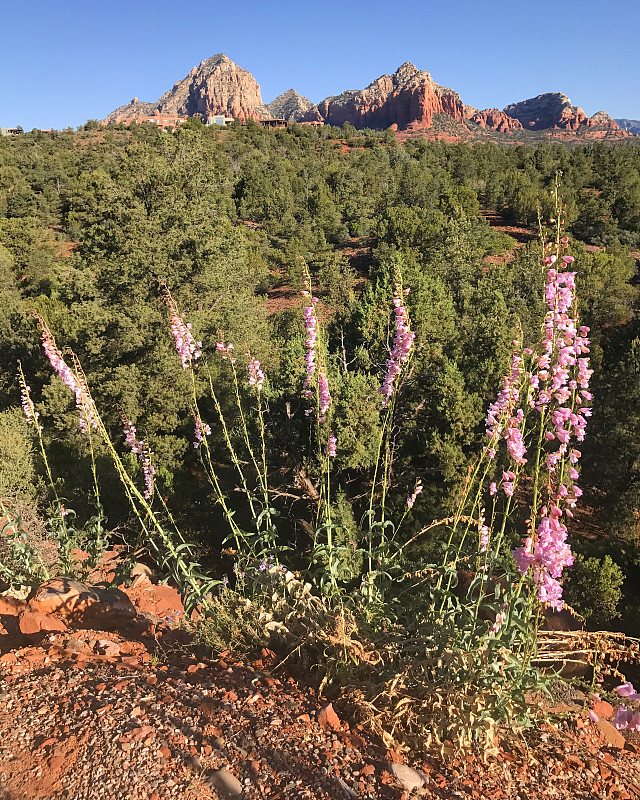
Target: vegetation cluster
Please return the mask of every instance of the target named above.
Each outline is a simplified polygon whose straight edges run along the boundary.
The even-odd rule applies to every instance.
[[[525,719],[524,691],[537,685],[535,632],[544,602],[557,607],[563,592],[592,626],[616,626],[635,634],[635,618],[625,610],[637,601],[640,494],[640,360],[636,262],[629,250],[640,246],[640,150],[633,145],[566,148],[558,143],[501,150],[493,144],[457,145],[414,140],[399,145],[391,132],[301,128],[267,131],[254,124],[211,130],[192,120],[172,134],[148,125],[25,135],[0,142],[0,381],[0,494],[7,509],[24,502],[47,513],[63,571],[73,573],[72,546],[84,547],[93,564],[108,541],[122,540],[134,558],[146,552],[179,584],[187,606],[205,612],[200,634],[219,645],[248,646],[266,632],[313,653],[333,673],[357,663],[361,681],[374,672],[386,684],[376,707],[354,687],[352,701],[371,720],[390,719],[409,736],[421,736],[426,718],[438,738],[491,737],[496,721]],[[37,580],[49,570],[16,525],[3,546],[3,576],[8,582]],[[525,226],[541,220],[549,227],[543,242],[520,243],[489,226],[486,211]],[[394,716],[399,696],[412,698],[410,723]]]

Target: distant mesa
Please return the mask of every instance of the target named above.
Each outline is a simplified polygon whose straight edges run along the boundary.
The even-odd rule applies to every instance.
[[[328,97],[316,104],[293,89],[289,89],[267,105],[263,103],[260,87],[252,75],[222,53],[203,61],[154,103],[141,101],[136,97],[107,116],[104,123],[149,119],[162,127],[175,127],[188,117],[198,117],[206,121],[257,120],[267,127],[281,127],[288,123],[342,125],[350,122],[356,129],[369,128],[381,130],[391,128],[406,137],[432,130],[436,116],[440,122],[448,118],[458,137],[472,137],[484,130],[517,137],[524,131],[540,131],[563,138],[573,134],[595,138],[622,138],[640,132],[640,122],[625,119],[623,126],[603,111],[589,117],[563,93],[546,93],[505,107],[480,110],[464,104],[457,92],[436,83],[429,72],[419,69],[408,60],[391,75],[382,75],[363,89],[348,90]]]
[[[620,129],[636,135],[640,135],[640,120],[636,120],[620,118],[616,118],[615,121],[618,125]]]

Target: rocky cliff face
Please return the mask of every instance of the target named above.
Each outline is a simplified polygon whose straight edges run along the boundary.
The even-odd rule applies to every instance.
[[[511,133],[522,130],[523,126],[518,119],[509,116],[504,112],[496,108],[486,109],[481,111],[465,105],[465,117],[483,129],[489,129],[498,131],[504,133]]]
[[[506,114],[519,120],[525,129],[540,130],[556,127],[573,130],[577,129],[586,119],[586,115],[582,109],[572,105],[570,100],[566,95],[559,93],[546,93],[523,101],[506,106],[503,110]]]
[[[275,118],[282,118],[293,121],[301,121],[314,104],[307,98],[302,96],[292,88],[286,92],[280,95],[273,101],[267,105],[270,115]]]
[[[599,112],[590,118],[562,93],[548,93],[508,106],[502,111],[495,108],[480,110],[463,104],[458,93],[435,83],[429,72],[420,70],[408,61],[391,75],[383,75],[361,90],[351,90],[326,98],[316,105],[291,88],[267,106],[263,103],[259,86],[251,74],[237,65],[224,54],[218,54],[202,62],[153,104],[136,99],[112,112],[104,122],[114,122],[133,117],[160,115],[167,116],[206,116],[220,114],[245,121],[250,118],[277,117],[295,121],[317,121],[339,126],[349,121],[355,128],[393,129],[406,136],[419,135],[433,128],[435,115],[446,115],[457,123],[457,137],[468,138],[480,133],[472,123],[480,128],[514,134],[522,130],[543,131],[560,138],[572,137],[579,128],[579,136],[618,138],[629,136],[626,124],[623,131],[606,112]]]
[[[327,98],[309,111],[304,119],[321,121],[338,126],[348,122],[358,128],[370,127],[381,129],[396,125],[399,130],[431,127],[434,113],[444,113],[461,122],[464,118],[464,107],[457,93],[435,83],[428,72],[419,70],[413,64],[406,62],[392,75],[383,75],[363,90],[352,90]]]
[[[259,86],[251,74],[237,65],[224,54],[217,54],[203,61],[183,79],[179,81],[155,103],[141,103],[135,99],[130,103],[117,109],[106,118],[106,122],[115,122],[128,117],[139,115],[194,116],[206,117],[210,115],[221,114],[245,121],[250,118],[258,118],[271,115],[263,103]]]
[[[582,125],[589,127],[604,127],[614,130],[620,130],[617,124],[606,112],[599,112],[589,119],[582,108],[572,105],[570,99],[562,93],[545,93],[533,98],[505,107],[504,112],[520,121],[525,129],[534,130],[540,130],[556,128],[575,131]]]

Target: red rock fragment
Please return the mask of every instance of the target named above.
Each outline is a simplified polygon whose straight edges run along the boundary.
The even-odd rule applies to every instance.
[[[110,640],[104,639],[98,639],[93,647],[96,653],[110,657],[117,657],[120,653],[120,646],[116,643]]]
[[[608,767],[601,763],[600,762],[599,767],[600,774],[603,780],[608,780],[611,776],[612,772],[611,771]]]
[[[609,722],[605,719],[600,718],[596,724],[600,732],[610,746],[619,749],[623,749],[625,745],[625,740],[621,733]]]
[[[28,610],[24,610],[19,617],[19,623],[20,631],[25,635],[30,635],[38,633],[42,631],[56,631],[63,632],[67,630],[67,626],[63,621],[44,613]]]
[[[341,726],[340,720],[333,708],[332,704],[330,703],[318,712],[318,722],[323,729],[328,726],[335,730],[340,730]]]
[[[11,596],[0,596],[0,616],[17,616],[26,608],[26,603]]]
[[[84,584],[65,578],[55,578],[42,583],[28,604],[30,608],[43,614],[49,614],[58,613],[65,617],[78,616],[99,600],[97,593]]]
[[[614,714],[614,710],[612,705],[606,701],[602,700],[593,703],[592,709],[597,716],[601,718],[609,719],[613,718]]]

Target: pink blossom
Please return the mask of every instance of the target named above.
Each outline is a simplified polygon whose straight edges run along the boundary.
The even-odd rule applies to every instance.
[[[387,361],[387,369],[383,383],[379,390],[383,397],[383,407],[387,407],[393,394],[395,381],[400,374],[404,364],[408,361],[416,334],[410,328],[410,319],[407,311],[399,294],[399,285],[396,284],[393,301],[395,318],[395,333],[393,341],[393,346],[390,357]]]
[[[319,409],[319,421],[322,422],[325,420],[325,416],[330,406],[330,397],[328,380],[323,368],[321,367],[318,372]]]
[[[249,386],[255,386],[257,391],[261,391],[265,376],[261,369],[260,362],[252,356],[248,365],[249,375]]]
[[[211,436],[211,429],[209,425],[203,422],[198,418],[196,418],[195,423],[195,437],[196,441],[192,444],[197,450],[204,440],[204,436]]]
[[[34,424],[40,431],[42,428],[38,422],[39,414],[35,409],[33,402],[30,395],[30,387],[24,382],[21,370],[20,374],[21,396],[21,403],[24,415],[26,420],[29,425]]]
[[[85,434],[87,421],[96,430],[98,426],[98,413],[84,377],[80,369],[72,370],[66,363],[43,317],[37,316],[41,332],[41,340],[44,351],[50,363],[62,381],[73,391],[76,401],[76,406],[80,412],[79,426]]]
[[[489,544],[490,532],[489,528],[485,524],[481,524],[479,528],[480,540],[480,552],[486,552]]]
[[[185,323],[184,318],[184,313],[180,314],[172,297],[169,295],[167,296],[170,312],[170,319],[171,331],[175,341],[175,345],[181,360],[182,366],[184,370],[193,365],[202,354],[201,351],[202,344],[195,341],[191,332],[192,327],[191,323]]]
[[[154,479],[156,474],[156,470],[151,462],[151,454],[143,440],[136,440],[136,429],[132,422],[123,416],[123,428],[125,436],[125,440],[134,455],[137,455],[143,471],[145,486],[144,496],[147,500],[152,496],[154,488]]]
[[[408,497],[406,502],[408,509],[412,509],[419,494],[423,491],[423,487],[421,482],[419,479],[413,493]]]
[[[222,360],[228,360],[232,365],[236,363],[236,359],[233,355],[234,349],[234,345],[231,343],[225,345],[223,341],[216,343],[216,350],[221,353]]]
[[[336,452],[337,440],[333,433],[329,437],[329,441],[327,453],[329,457],[336,457]]]
[[[550,508],[544,507],[541,511],[541,520],[536,532],[535,541],[530,536],[523,547],[515,550],[514,554],[520,573],[524,574],[532,567],[534,580],[538,588],[538,596],[541,602],[545,602],[555,608],[562,608],[562,588],[558,581],[565,567],[573,564],[574,558],[569,547],[566,543],[567,531],[566,526],[561,522],[562,510],[554,503]]]

